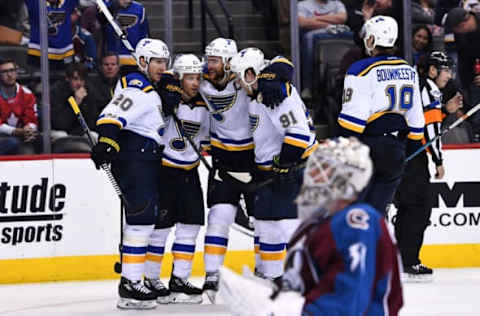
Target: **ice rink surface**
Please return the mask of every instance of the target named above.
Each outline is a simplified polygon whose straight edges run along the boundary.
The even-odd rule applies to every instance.
[[[204,305],[164,305],[149,311],[120,311],[115,306],[118,281],[93,281],[91,282],[61,282],[11,285],[0,285],[0,315],[16,315],[20,316],[31,315],[35,316],[40,315],[56,316],[61,315],[157,315],[230,315],[223,305],[213,305],[205,303],[209,300],[204,295]],[[404,316],[480,316],[480,269],[435,269],[435,280],[431,283],[412,283],[404,284],[405,305],[400,314]],[[203,278],[197,278],[192,281],[199,286],[203,283]]]

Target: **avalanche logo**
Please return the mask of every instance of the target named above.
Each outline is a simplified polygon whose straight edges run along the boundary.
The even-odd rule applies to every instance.
[[[347,224],[351,227],[357,229],[368,230],[369,226],[369,215],[362,209],[358,208],[354,208],[347,213],[346,218]]]

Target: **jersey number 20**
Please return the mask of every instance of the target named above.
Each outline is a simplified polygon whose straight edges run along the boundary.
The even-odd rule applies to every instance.
[[[398,90],[396,85],[390,85],[385,88],[385,93],[389,100],[389,104],[388,111],[407,111],[412,107],[413,103],[413,85],[402,85]]]

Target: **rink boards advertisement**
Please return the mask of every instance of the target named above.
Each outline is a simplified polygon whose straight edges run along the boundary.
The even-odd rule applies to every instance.
[[[0,276],[0,283],[64,280],[79,280],[117,277],[113,270],[113,265],[118,259],[118,248],[120,232],[120,203],[105,174],[95,169],[92,163],[85,154],[68,155],[9,157],[0,157],[0,268],[3,272]],[[476,166],[480,158],[480,146],[476,148],[459,148],[444,150],[446,177],[433,183],[434,207],[421,255],[424,262],[434,267],[455,267],[480,266],[480,173]],[[225,265],[240,271],[243,265],[253,266],[253,238],[232,228]],[[193,275],[203,275],[203,245],[204,229],[202,229],[197,240]],[[171,270],[171,256],[167,253],[162,266],[162,275],[167,276]],[[203,165],[200,169],[202,185],[205,193],[208,175]],[[388,220],[394,222],[396,209],[392,209]],[[170,249],[173,237],[173,231],[168,240],[166,249]]]

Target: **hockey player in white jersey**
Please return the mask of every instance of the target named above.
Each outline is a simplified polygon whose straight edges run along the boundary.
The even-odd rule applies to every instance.
[[[288,83],[285,85],[287,96],[281,101],[279,105],[273,108],[262,104],[260,96],[266,91],[263,84],[259,89],[257,80],[271,80],[278,75],[270,70],[281,66],[293,69],[293,65],[283,57],[274,58],[266,68],[263,54],[258,48],[246,48],[238,53],[231,61],[231,70],[236,73],[239,83],[252,98],[249,107],[249,116],[255,147],[255,161],[256,165],[255,180],[262,181],[274,176],[276,181],[255,191],[255,204],[253,214],[255,218],[255,229],[259,234],[259,241],[260,265],[257,264],[258,274],[270,279],[275,279],[282,276],[285,253],[285,247],[298,223],[297,216],[297,209],[294,200],[298,193],[303,180],[303,164],[318,145],[315,137],[314,128],[305,107],[294,86]],[[259,103],[255,98],[258,92]]]
[[[185,137],[190,137],[198,149],[209,144],[209,113],[205,103],[198,93],[203,69],[201,61],[194,54],[184,54],[176,58],[173,68],[174,75],[180,80],[183,93],[176,114],[181,123],[176,122],[172,116],[168,116],[163,136],[165,146],[162,159],[162,165],[159,176],[160,200],[160,211],[155,225],[154,236],[150,241],[150,247],[147,254],[145,285],[153,291],[159,293],[158,303],[202,303],[202,289],[193,286],[188,280],[191,273],[197,235],[204,224],[204,200],[198,172],[199,156]],[[173,268],[169,284],[169,296],[162,295],[166,290],[159,278],[162,265],[167,237],[173,225],[175,225],[175,237],[171,252],[173,256]]]
[[[363,38],[367,52],[371,57],[359,61],[351,65],[347,72],[344,82],[343,104],[338,119],[340,126],[340,136],[355,136],[370,147],[370,152],[375,168],[375,172],[368,187],[361,198],[381,212],[385,214],[387,203],[391,202],[396,188],[400,182],[404,167],[406,139],[418,143],[423,137],[424,120],[417,72],[403,59],[393,56],[398,32],[397,22],[393,18],[386,16],[376,16],[365,22]]]
[[[92,159],[98,169],[101,165],[111,163],[112,172],[116,178],[128,203],[125,207],[126,223],[123,230],[123,246],[121,250],[123,254],[122,274],[119,286],[119,295],[118,308],[127,309],[146,309],[155,307],[157,295],[145,287],[142,278],[145,272],[145,262],[149,245],[159,207],[158,203],[159,195],[157,183],[157,176],[161,162],[162,142],[161,130],[165,127],[162,115],[162,101],[154,86],[160,80],[169,63],[170,55],[168,48],[162,41],[148,38],[140,41],[136,46],[135,53],[139,71],[128,74],[120,79],[111,102],[104,108],[97,121],[97,130],[99,134],[99,143],[92,148]]]
[[[200,91],[204,97],[211,112],[211,128],[210,133],[212,164],[214,170],[219,170],[237,172],[247,180],[254,165],[253,140],[249,126],[248,113],[248,96],[235,81],[235,77],[229,70],[228,62],[237,52],[236,42],[230,39],[216,38],[206,47],[205,52],[207,65]],[[206,277],[203,288],[213,302],[218,285],[218,271],[224,260],[228,244],[229,228],[234,221],[240,199],[243,193],[248,210],[253,202],[252,195],[243,192],[231,184],[222,180],[216,171],[210,174],[208,186],[207,204],[210,209],[208,217],[204,254]]]

